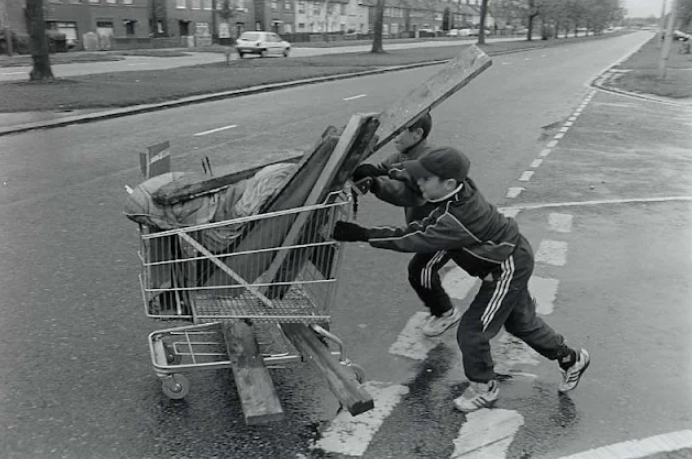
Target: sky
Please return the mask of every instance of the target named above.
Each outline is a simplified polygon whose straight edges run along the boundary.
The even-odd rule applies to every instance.
[[[663,0],[624,0],[624,5],[628,12],[628,17],[648,17],[652,15],[660,17]],[[669,8],[673,0],[667,0],[667,8]]]

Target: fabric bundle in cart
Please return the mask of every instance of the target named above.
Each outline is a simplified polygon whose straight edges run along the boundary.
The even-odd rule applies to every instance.
[[[251,178],[239,181],[218,192],[201,196],[179,203],[168,206],[157,204],[153,198],[153,194],[162,187],[184,176],[184,173],[176,172],[159,175],[144,182],[138,186],[128,195],[124,212],[129,219],[154,230],[167,230],[236,219],[257,214],[264,203],[277,193],[295,170],[297,166],[291,163],[281,163],[268,166],[261,169]],[[226,225],[203,232],[201,236],[204,240],[198,241],[212,251],[218,251],[228,247],[231,242],[241,234],[242,224]]]

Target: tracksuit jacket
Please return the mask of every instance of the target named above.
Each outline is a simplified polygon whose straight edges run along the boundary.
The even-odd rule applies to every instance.
[[[433,203],[434,209],[422,220],[413,221],[402,227],[380,227],[370,228],[368,232],[369,242],[373,247],[382,248],[403,252],[427,253],[441,251],[453,252],[455,261],[463,269],[473,276],[484,277],[497,269],[513,252],[522,239],[517,223],[511,218],[505,216],[497,210],[495,206],[487,202],[471,179],[467,178],[452,195],[441,201]],[[416,208],[423,201],[422,197],[403,181],[391,180],[388,191],[396,201]]]

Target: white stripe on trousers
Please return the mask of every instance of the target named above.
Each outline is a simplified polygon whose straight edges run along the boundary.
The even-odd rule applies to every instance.
[[[442,260],[446,253],[446,251],[438,251],[428,262],[425,266],[421,271],[421,286],[428,289],[432,289],[432,281],[433,273],[436,272],[435,265],[441,260]]]
[[[485,331],[494,317],[502,303],[508,291],[514,272],[513,256],[511,256],[501,265],[502,271],[502,275],[496,286],[495,290],[481,318],[481,321],[483,325],[483,331]]]

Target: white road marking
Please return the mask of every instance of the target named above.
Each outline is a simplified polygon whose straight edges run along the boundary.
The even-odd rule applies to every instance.
[[[546,239],[540,242],[538,250],[535,257],[536,261],[555,266],[564,266],[566,263],[567,243],[562,241],[557,241]]]
[[[573,126],[574,123],[572,121],[568,121],[566,122],[565,122],[563,126],[565,126],[562,128],[565,128]]]
[[[342,99],[345,101],[349,101],[354,100],[365,97],[368,95],[366,94],[362,94],[358,95],[349,97]]]
[[[8,75],[23,74],[27,74],[30,72],[22,71],[20,72],[7,72],[2,74],[4,75]]]
[[[495,459],[505,457],[508,448],[512,442],[515,434],[524,423],[524,417],[515,411],[500,409],[482,409],[467,415],[467,422],[462,425],[458,437],[454,441],[455,449],[450,459]]]
[[[387,385],[373,381],[364,383],[364,388],[373,396],[375,404],[374,409],[354,417],[345,410],[339,413],[331,423],[328,429],[323,432],[321,438],[311,445],[311,449],[320,449],[330,453],[335,453],[353,456],[363,456],[370,442],[381,426],[385,418],[389,416],[402,397],[409,392],[408,387],[401,385]]]
[[[573,122],[577,120],[578,116],[572,116],[568,118],[568,121]]]
[[[498,208],[498,209],[504,216],[515,218],[523,208],[519,207],[509,206],[511,207],[506,207]]]
[[[550,148],[546,148],[541,151],[539,155],[541,157],[546,157],[550,154],[552,150]]]
[[[532,176],[534,173],[534,171],[525,171],[519,179],[519,181],[529,181]]]
[[[584,452],[560,458],[561,459],[634,459],[647,457],[658,453],[675,451],[687,448],[692,448],[692,430],[684,430],[675,432],[648,437],[640,440],[635,440],[623,442],[589,450]]]
[[[194,134],[194,136],[202,136],[218,132],[225,130],[230,129],[237,127],[237,125],[228,125],[230,126],[226,126],[206,131]]]
[[[563,133],[568,131],[569,130],[569,126],[564,126],[558,130],[560,131],[558,132],[563,132]]]
[[[521,376],[532,378],[538,378],[535,374],[524,372],[517,369],[520,366],[536,366],[540,364],[542,357],[525,343],[518,338],[506,332],[502,332],[495,343],[492,343],[491,350],[492,355],[495,362],[495,372],[502,375]]]
[[[554,139],[562,139],[564,136],[565,135],[564,132],[561,132],[557,134],[554,137]]]
[[[547,146],[549,148],[554,148],[558,143],[558,141],[557,140],[553,140],[549,142],[548,141]]]
[[[475,277],[471,277],[468,273],[458,266],[455,266],[445,274],[442,279],[442,286],[452,298],[463,300],[467,297],[469,293],[480,281]]]
[[[525,188],[521,187],[510,187],[506,195],[507,198],[514,198],[518,197]]]
[[[433,339],[424,336],[422,332],[422,328],[425,322],[429,318],[429,313],[423,312],[416,312],[410,319],[393,344],[389,347],[389,353],[402,356],[416,360],[424,360],[432,349],[437,346],[438,342]]]
[[[559,285],[559,281],[555,279],[532,276],[529,281],[529,290],[536,300],[536,312],[542,315],[550,315],[554,310],[554,305]]]
[[[580,201],[532,204],[521,205],[516,207],[520,210],[527,210],[560,207],[569,207],[595,205],[616,204],[642,203],[661,202],[692,201],[692,196],[670,196],[666,197],[644,198],[621,199],[605,200]]]
[[[571,232],[572,225],[573,219],[573,215],[569,214],[559,213],[550,213],[548,217],[548,224],[551,231],[563,233],[567,233]]]
[[[534,169],[539,167],[542,164],[543,160],[541,159],[537,159],[535,160],[534,160],[530,166],[530,167]]]

